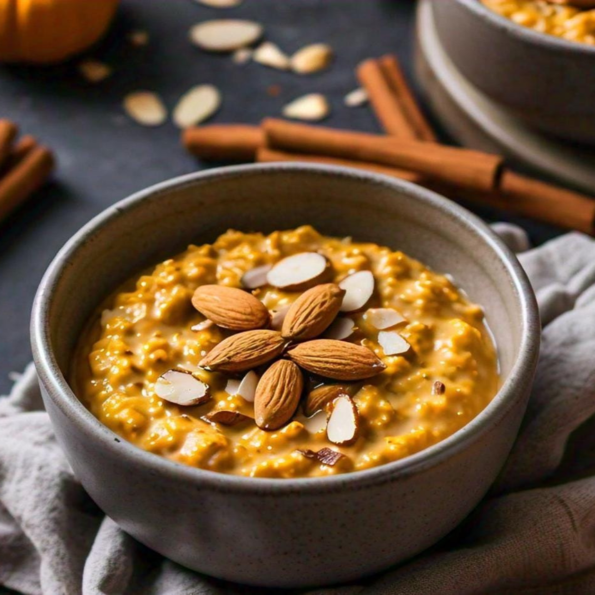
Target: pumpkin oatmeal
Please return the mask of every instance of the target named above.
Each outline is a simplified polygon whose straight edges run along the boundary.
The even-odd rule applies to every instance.
[[[576,1],[576,6],[572,6],[573,2],[554,2],[542,0],[480,0],[488,7],[503,16],[522,26],[544,33],[572,41],[595,45],[595,2],[580,0]]]
[[[480,307],[469,302],[448,277],[436,273],[402,253],[375,244],[325,237],[308,225],[295,230],[265,234],[228,231],[211,245],[193,246],[134,279],[105,302],[81,338],[72,375],[73,388],[93,414],[116,433],[142,449],[184,464],[219,472],[254,477],[285,478],[323,476],[367,469],[406,457],[439,442],[460,429],[484,409],[499,389],[499,378],[496,353]]]

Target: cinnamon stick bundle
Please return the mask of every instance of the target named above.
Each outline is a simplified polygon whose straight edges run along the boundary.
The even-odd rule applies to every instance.
[[[267,119],[263,123],[267,146],[271,148],[293,152],[320,155],[344,159],[373,163],[410,171],[426,176],[437,181],[468,189],[486,192],[495,189],[503,163],[502,157],[481,152],[424,142],[385,137],[378,135],[297,124],[275,119]]]

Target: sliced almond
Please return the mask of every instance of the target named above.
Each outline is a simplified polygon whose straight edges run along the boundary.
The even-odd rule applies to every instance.
[[[241,282],[243,287],[250,290],[256,289],[264,286],[268,284],[267,276],[273,265],[268,264],[266,265],[258,266],[246,272],[242,277]]]
[[[368,101],[368,96],[367,91],[363,88],[358,88],[348,93],[344,98],[344,104],[349,107],[359,107],[366,104]]]
[[[98,83],[109,77],[112,73],[112,68],[108,65],[97,60],[88,59],[79,63],[78,67],[80,74],[89,82],[94,83]]]
[[[254,50],[252,57],[253,61],[254,61],[269,67],[281,70],[288,70],[290,67],[290,59],[277,45],[271,42],[264,42]]]
[[[409,343],[396,331],[381,331],[378,336],[378,342],[382,348],[386,356],[399,355],[403,355],[410,351],[411,347]]]
[[[253,330],[230,336],[214,347],[200,363],[201,367],[214,371],[234,373],[250,370],[268,362],[280,355],[285,347],[286,342],[279,332],[268,330]]]
[[[250,402],[254,402],[255,398],[256,390],[259,380],[258,375],[253,371],[249,371],[244,377],[240,383],[237,392],[238,395],[242,397],[245,401]]]
[[[356,441],[359,435],[360,420],[358,410],[356,404],[349,396],[344,395],[339,397],[334,401],[332,410],[329,416],[327,427],[327,437],[330,442],[339,445],[351,445]]]
[[[310,450],[299,450],[297,451],[305,457],[309,459],[315,460],[325,465],[331,466],[331,467],[338,463],[342,459],[346,456],[339,452],[329,448],[325,447],[317,452]]]
[[[321,283],[328,279],[332,276],[332,271],[330,263],[323,255],[315,252],[304,252],[287,257],[276,263],[269,272],[267,276],[268,283],[274,287],[287,291],[303,291]]]
[[[350,337],[355,331],[355,324],[353,320],[345,317],[336,318],[324,334],[324,338],[336,340],[344,340]]]
[[[361,310],[370,300],[374,292],[375,284],[375,280],[371,271],[359,271],[348,276],[339,283],[339,286],[346,291],[341,308],[341,312],[355,312]]]
[[[243,0],[195,0],[200,4],[211,7],[216,8],[227,8],[236,7],[240,5]]]
[[[319,121],[327,117],[330,113],[330,106],[325,96],[321,94],[313,93],[298,98],[288,104],[283,108],[282,113],[285,117],[295,119],[307,121]]]
[[[386,367],[382,361],[368,348],[347,342],[324,339],[320,339],[299,344],[288,351],[288,357],[302,368],[312,373],[328,378],[351,381],[369,378],[381,373]]]
[[[137,47],[147,46],[149,42],[149,35],[147,31],[141,30],[136,30],[129,33],[128,38],[131,44]]]
[[[446,390],[446,386],[440,381],[435,381],[432,388],[432,394],[435,395],[442,395],[444,394]]]
[[[254,421],[250,417],[236,411],[228,410],[218,410],[210,412],[203,418],[212,423],[216,423],[227,426],[232,426],[249,421]]]
[[[406,320],[400,312],[392,308],[372,308],[367,311],[364,316],[365,320],[371,324],[375,328],[379,330],[384,330],[406,322]]]
[[[260,39],[264,31],[262,26],[258,23],[246,20],[233,20],[213,20],[200,23],[194,26],[190,31],[190,41],[202,49],[214,52],[230,52],[251,45]]]
[[[308,74],[320,71],[328,67],[333,59],[333,50],[329,45],[322,43],[308,45],[296,52],[291,58],[291,67],[294,72],[301,74]]]
[[[192,88],[181,97],[173,112],[173,120],[176,125],[182,129],[199,124],[213,115],[219,108],[221,104],[221,96],[217,88],[212,85],[200,85]]]
[[[191,327],[191,330],[195,332],[200,332],[208,329],[213,326],[214,326],[214,322],[208,319],[207,319]]]
[[[225,389],[224,389],[226,393],[233,396],[238,394],[240,383],[241,385],[241,380],[235,379],[228,379]]]
[[[287,360],[279,360],[272,365],[263,375],[257,386],[254,408],[255,412],[256,423],[262,430],[275,430],[285,425],[293,416],[299,403],[303,387],[303,375],[297,365]]]
[[[282,329],[282,335],[286,338],[297,341],[312,339],[318,336],[325,331],[335,318],[339,311],[345,291],[332,283],[314,286],[301,295],[292,305],[285,318]]]
[[[251,59],[253,55],[253,51],[249,48],[240,48],[234,52],[232,56],[232,60],[235,64],[242,65],[248,63]]]
[[[281,330],[286,316],[291,306],[289,303],[288,305],[282,306],[278,309],[271,312],[271,328],[275,330]]]
[[[308,432],[312,434],[316,434],[326,429],[327,423],[327,419],[328,415],[326,411],[318,411],[313,415],[303,420],[302,423]]]
[[[167,119],[167,110],[159,96],[157,94],[147,91],[139,91],[128,94],[124,99],[124,109],[130,117],[138,123],[147,126],[158,126],[164,123]]]
[[[338,397],[342,395],[350,395],[351,389],[344,385],[337,384],[335,385],[331,384],[329,385],[323,385],[313,390],[307,395],[304,406],[304,412],[307,417],[311,416],[317,412],[323,410],[327,404],[333,401]]]
[[[158,378],[155,384],[155,394],[160,398],[166,401],[182,406],[193,406],[202,404],[206,402],[210,399],[210,393],[208,385],[194,377],[190,372],[172,369],[168,371]]]
[[[217,285],[206,285],[198,288],[192,298],[192,304],[199,312],[219,326],[227,329],[241,331],[258,329],[268,326],[270,316],[267,308],[253,295],[240,289]]]

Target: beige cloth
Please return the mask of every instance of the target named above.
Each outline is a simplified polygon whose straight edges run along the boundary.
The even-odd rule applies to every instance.
[[[544,328],[543,346],[536,381],[526,418],[508,464],[490,495],[459,528],[429,552],[382,575],[355,586],[315,591],[345,595],[448,594],[465,595],[491,593],[567,594],[595,594],[595,420],[591,419],[595,411],[595,242],[585,236],[570,234],[519,256],[537,292]],[[263,592],[205,578],[164,559],[135,542],[97,509],[77,482],[56,443],[38,391],[34,370],[31,365],[6,399],[0,399],[0,584],[26,594],[73,595],[82,592],[86,594],[206,595]],[[501,225],[495,227],[508,244],[522,250],[528,246],[526,236],[516,228]]]

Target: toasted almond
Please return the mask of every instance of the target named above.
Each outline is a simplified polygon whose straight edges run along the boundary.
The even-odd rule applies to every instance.
[[[323,255],[313,252],[304,252],[287,257],[276,263],[268,273],[267,278],[269,284],[279,289],[286,291],[303,291],[321,283],[329,279],[332,275],[332,269],[329,261]]]
[[[411,349],[411,345],[396,331],[381,331],[378,336],[378,342],[382,348],[386,356],[399,355],[404,355]]]
[[[80,74],[89,82],[94,83],[98,83],[109,77],[112,73],[112,68],[106,64],[97,60],[88,59],[79,63],[78,67]]]
[[[358,107],[364,105],[368,102],[368,95],[366,90],[362,88],[356,88],[356,89],[347,94],[344,98],[344,104],[349,107]]]
[[[263,375],[257,386],[255,401],[254,405],[256,422],[261,429],[268,430],[277,430],[288,422],[295,412],[299,403],[303,387],[303,376],[297,365],[287,360],[279,360],[272,365]]]
[[[357,439],[359,435],[360,420],[358,410],[354,401],[347,394],[339,397],[334,401],[327,425],[327,438],[334,444],[347,446],[353,444]]]
[[[139,91],[128,94],[124,99],[124,108],[128,115],[139,124],[147,126],[158,126],[164,123],[167,119],[167,110],[159,96],[157,94],[147,91]]]
[[[193,43],[202,49],[214,52],[230,52],[251,45],[260,39],[263,33],[263,27],[258,23],[246,20],[214,20],[201,22],[190,29],[190,38]]]
[[[208,401],[211,397],[208,385],[194,377],[191,372],[173,369],[168,371],[158,378],[155,384],[155,394],[160,398],[169,402],[182,406],[193,406],[202,404]]]
[[[213,115],[219,108],[221,104],[221,96],[217,88],[212,85],[200,85],[194,87],[185,93],[180,99],[173,112],[173,119],[175,124],[182,129],[199,124]]]
[[[288,70],[290,67],[290,59],[277,45],[271,42],[264,42],[254,50],[252,57],[253,61],[257,62],[264,65],[281,70]]]
[[[327,419],[328,415],[326,411],[318,411],[313,415],[309,417],[302,420],[302,423],[308,432],[312,434],[316,434],[321,431],[326,430],[327,423]]]
[[[432,394],[435,395],[442,395],[444,394],[446,390],[446,386],[440,381],[435,381],[432,388]]]
[[[338,285],[346,291],[341,308],[341,312],[355,312],[362,309],[370,300],[374,292],[375,284],[375,280],[371,271],[360,271],[350,275],[342,280]]]
[[[328,378],[351,381],[369,378],[381,373],[385,368],[384,364],[372,351],[365,347],[351,343],[325,339],[320,339],[298,344],[287,352],[290,359],[309,372]]]
[[[365,320],[371,324],[375,328],[379,330],[384,330],[406,322],[406,320],[400,312],[392,308],[371,308],[364,315]]]
[[[345,385],[335,384],[328,385],[323,385],[313,390],[307,395],[304,406],[304,412],[307,417],[311,416],[317,412],[323,410],[327,404],[333,401],[338,397],[342,395],[350,395],[351,389]]]
[[[266,330],[253,330],[230,336],[214,347],[200,363],[201,367],[216,371],[235,373],[250,370],[268,362],[280,355],[285,347],[286,342],[278,331]]]
[[[249,417],[237,411],[227,410],[217,410],[211,412],[204,416],[207,421],[227,426],[232,426],[249,421],[254,421]]]
[[[128,38],[131,44],[137,47],[147,46],[149,42],[149,35],[147,31],[141,30],[136,30],[129,33]]]
[[[251,59],[253,55],[253,50],[249,48],[241,48],[237,50],[232,54],[232,60],[235,64],[242,65],[248,63]]]
[[[256,289],[264,286],[268,284],[267,275],[273,265],[268,264],[266,265],[258,266],[244,273],[241,280],[242,286],[250,290]]]
[[[317,452],[310,450],[296,450],[305,457],[309,459],[315,460],[319,462],[324,465],[333,466],[338,463],[342,459],[346,456],[339,452],[329,448],[325,447]]]
[[[355,331],[355,322],[350,318],[342,318],[336,318],[324,334],[324,338],[336,340],[344,340],[350,337]]]
[[[267,308],[253,295],[240,289],[217,285],[204,285],[197,289],[192,298],[192,304],[199,312],[219,326],[227,329],[241,331],[259,329],[267,326],[270,318]]]
[[[282,111],[283,115],[288,118],[309,121],[319,121],[327,117],[330,113],[330,106],[325,96],[321,94],[313,93],[305,95],[294,100],[285,106]]]
[[[318,336],[325,331],[335,318],[339,311],[345,291],[341,289],[335,284],[331,283],[313,287],[301,295],[292,305],[285,318],[282,329],[282,335],[286,338],[298,341],[312,339]]]
[[[243,0],[195,0],[200,4],[211,7],[216,8],[227,8],[236,7],[240,5]]]
[[[294,72],[301,74],[308,74],[320,71],[328,67],[332,61],[333,57],[333,49],[328,45],[323,43],[320,43],[307,46],[297,51],[291,58],[291,67]]]
[[[281,330],[286,316],[291,306],[289,303],[288,305],[282,306],[276,310],[271,311],[271,328],[275,330]]]

